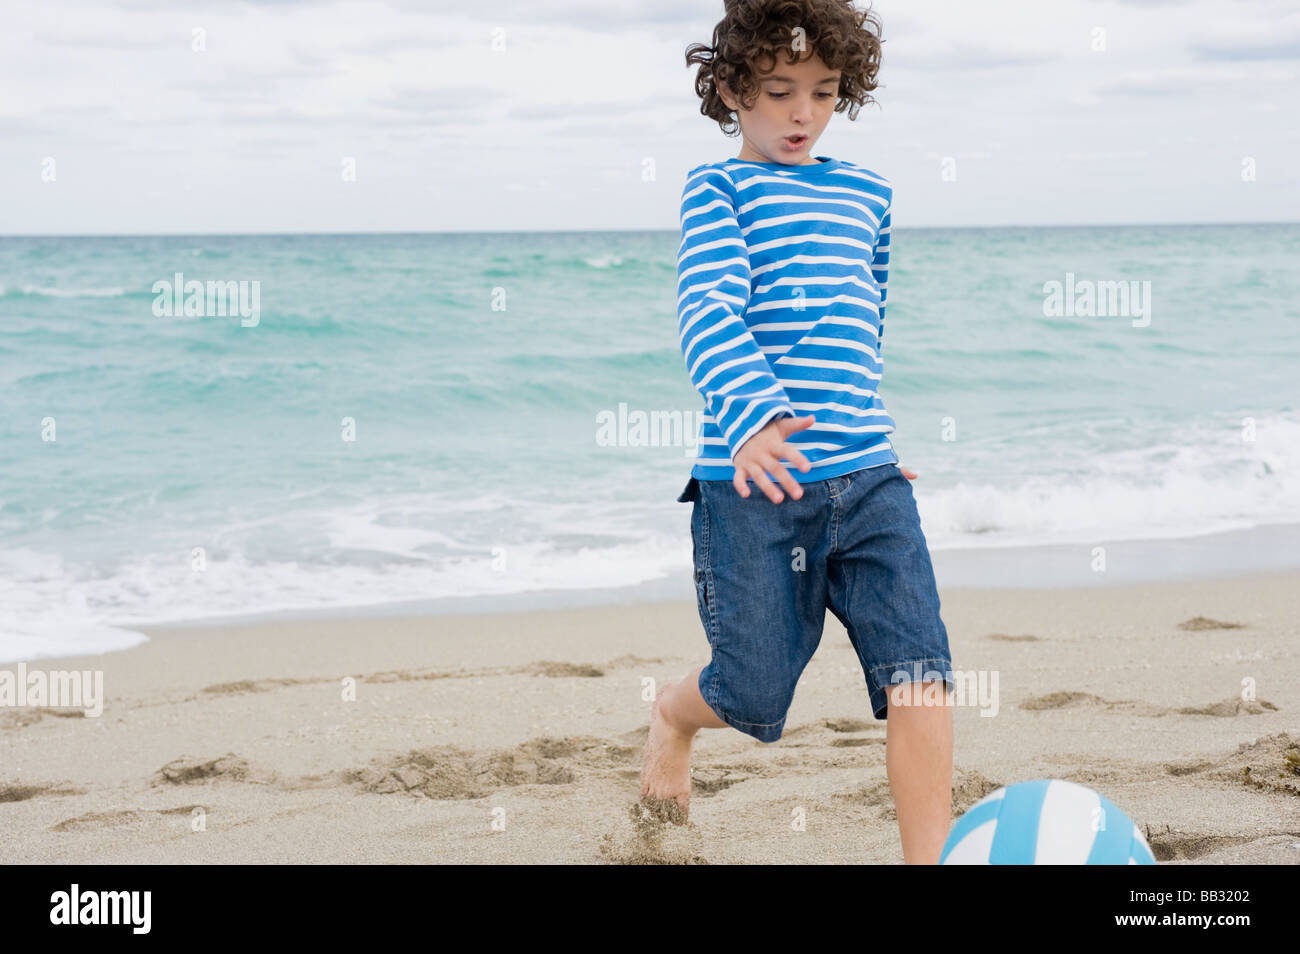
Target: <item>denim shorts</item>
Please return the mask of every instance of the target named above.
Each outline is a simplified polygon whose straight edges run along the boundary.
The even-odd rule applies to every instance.
[[[751,481],[749,498],[739,497],[731,480],[689,480],[677,501],[694,502],[691,523],[698,609],[713,656],[698,678],[702,698],[724,722],[765,743],[780,739],[797,682],[821,641],[827,607],[843,623],[862,666],[874,718],[887,719],[886,689],[896,683],[941,677],[952,688],[951,657],[932,565],[911,485],[895,462],[817,481],[801,484],[804,496],[796,501],[782,487],[783,501],[776,505]]]

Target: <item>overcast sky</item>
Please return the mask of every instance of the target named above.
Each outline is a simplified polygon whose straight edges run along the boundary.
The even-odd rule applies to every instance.
[[[353,3],[6,0],[0,43],[0,234],[92,234],[608,229],[676,229],[683,174],[694,165],[735,156],[740,146],[700,114],[683,51],[691,41],[710,42],[722,0],[526,0]],[[1295,0],[885,0],[876,4],[885,40],[878,101],[852,121],[837,113],[813,152],[864,164],[894,181],[897,226],[1300,221],[1300,3]],[[955,181],[942,178],[944,158],[953,159]],[[355,182],[344,177],[347,159],[355,162]]]

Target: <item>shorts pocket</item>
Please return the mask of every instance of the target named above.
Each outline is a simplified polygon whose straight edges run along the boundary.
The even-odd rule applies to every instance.
[[[710,645],[714,645],[717,629],[716,595],[710,561],[709,532],[709,515],[707,506],[702,498],[696,498],[692,518],[692,529],[694,556],[694,575],[699,613]]]
[[[711,587],[709,586],[707,569],[696,569],[695,577],[696,581],[697,603],[700,619],[710,646],[713,647],[713,620],[714,616]]]

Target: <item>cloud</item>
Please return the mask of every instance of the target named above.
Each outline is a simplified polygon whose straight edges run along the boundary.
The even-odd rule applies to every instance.
[[[1128,6],[1158,8],[1163,7],[1194,6],[1197,0],[1100,0],[1101,3],[1111,4],[1119,6]]]
[[[1294,33],[1288,36],[1275,36],[1237,39],[1217,38],[1213,40],[1194,43],[1190,49],[1203,59],[1225,61],[1300,60],[1300,33]]]
[[[509,31],[516,26],[543,24],[553,27],[570,27],[576,30],[599,33],[635,30],[655,25],[684,26],[706,24],[709,29],[724,16],[724,0],[622,0],[618,3],[607,0],[496,0],[483,12],[482,21],[488,29],[499,25]],[[410,14],[427,14],[431,12],[428,0],[388,0],[388,6]],[[434,11],[446,16],[451,11]]]
[[[463,116],[480,111],[494,102],[506,102],[510,99],[503,92],[486,87],[464,86],[431,88],[399,87],[384,95],[372,97],[368,100],[369,104],[379,108],[401,112],[427,114],[440,112],[455,113]],[[465,105],[472,104],[472,110]]]
[[[576,119],[596,119],[604,121],[618,121],[626,118],[635,108],[626,103],[617,101],[605,102],[576,102],[531,104],[510,109],[507,114],[508,119],[518,121],[562,121]]]
[[[169,32],[152,36],[144,35],[126,35],[109,31],[99,31],[85,28],[70,31],[61,27],[57,30],[45,29],[33,31],[30,39],[38,44],[49,47],[62,47],[116,51],[147,50],[163,49],[180,45],[189,46],[192,36],[188,30],[181,34]]]
[[[1186,97],[1192,90],[1229,85],[1256,78],[1243,71],[1224,68],[1202,69],[1182,67],[1129,71],[1093,87],[1093,93],[1097,96]]]
[[[949,71],[990,70],[1036,66],[1059,62],[1063,56],[1005,48],[1000,50],[992,45],[981,45],[965,42],[952,42],[933,49],[916,51],[923,43],[908,41],[885,51],[892,55],[888,61],[889,67],[902,70]]]
[[[439,51],[462,45],[467,38],[448,30],[438,32],[418,31],[395,32],[358,37],[341,44],[337,48],[340,52],[383,57],[402,52],[414,52],[435,54]],[[485,46],[490,38],[485,26],[482,31],[482,40]]]

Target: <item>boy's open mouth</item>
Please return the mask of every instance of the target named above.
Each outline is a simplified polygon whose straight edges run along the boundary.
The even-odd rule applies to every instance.
[[[801,145],[807,138],[807,134],[799,134],[785,137],[786,141],[792,145]]]

